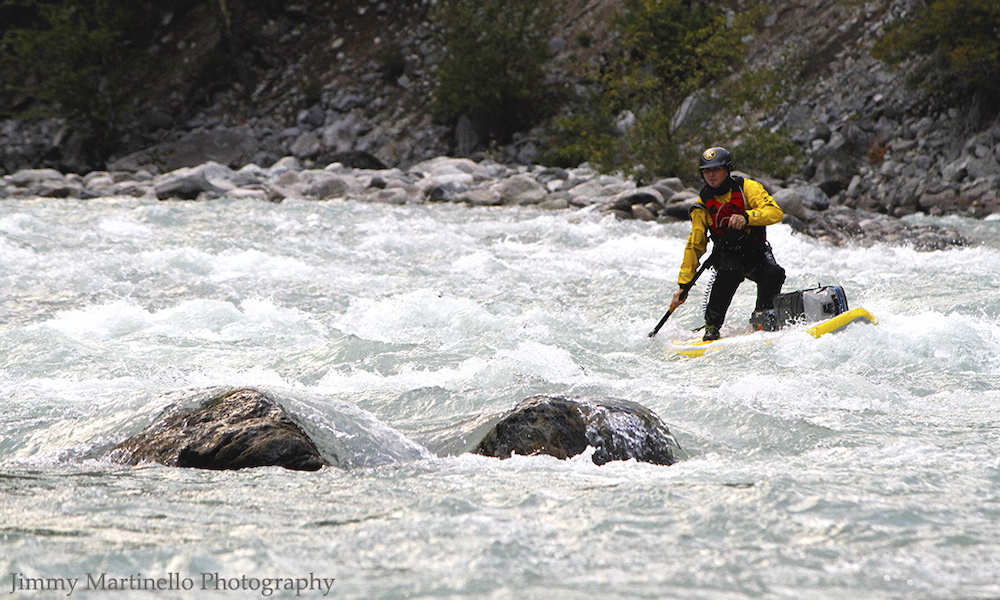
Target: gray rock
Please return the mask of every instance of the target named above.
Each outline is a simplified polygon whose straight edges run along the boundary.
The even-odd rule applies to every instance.
[[[60,171],[53,169],[44,169],[27,169],[18,171],[9,177],[9,181],[19,187],[27,187],[44,182],[56,181],[61,182],[65,181],[65,177]]]
[[[314,159],[317,164],[324,165],[339,163],[346,167],[359,169],[378,170],[382,170],[387,168],[385,164],[378,158],[367,152],[358,150],[354,150],[343,152],[333,152],[326,150],[319,153],[319,155]]]
[[[240,167],[250,162],[251,157],[258,153],[266,142],[257,140],[252,130],[246,126],[232,128],[220,127],[214,129],[189,132],[176,141],[162,143],[141,151],[114,160],[109,163],[109,170],[135,171],[145,166],[154,166],[161,172],[173,171],[185,167],[193,167],[209,161],[213,161],[233,167]]]
[[[566,169],[555,167],[548,167],[535,174],[536,180],[543,185],[546,185],[553,181],[565,181],[570,179],[570,174]]]
[[[459,181],[448,181],[432,187],[426,192],[427,200],[431,202],[453,202],[457,200],[461,194],[469,191],[469,186]]]
[[[88,197],[92,197],[89,193],[85,193],[81,185],[77,183],[64,180],[47,180],[31,187],[33,194],[45,198],[64,198],[73,197],[77,198]]]
[[[340,118],[323,129],[321,135],[323,147],[333,153],[345,153],[355,150],[355,144],[358,139],[373,128],[372,124],[359,112],[355,111]]]
[[[830,199],[824,191],[817,186],[795,186],[775,191],[773,198],[783,211],[803,220],[808,220],[810,216],[807,211],[824,211],[830,207]]]
[[[671,177],[658,180],[651,185],[659,190],[660,190],[664,197],[668,201],[673,194],[685,190],[686,188],[682,181],[676,177]]]
[[[686,195],[683,192],[675,194],[671,201],[662,212],[664,214],[672,218],[680,220],[689,220],[691,210],[698,201],[698,196],[695,194]]]
[[[304,189],[304,193],[309,196],[321,200],[325,200],[343,197],[347,194],[350,188],[347,182],[338,177],[324,177],[316,181]]]
[[[404,188],[397,188],[383,189],[373,188],[369,192],[367,197],[368,201],[381,204],[402,205],[406,204],[409,200],[411,196]]]
[[[524,175],[517,175],[504,180],[499,183],[499,193],[501,200],[504,205],[512,205],[537,204],[544,200],[548,193],[547,189],[530,176]]]
[[[232,179],[232,183],[238,187],[261,184],[266,179],[267,175],[266,171],[261,167],[255,164],[247,164],[235,173]]]
[[[209,197],[220,197],[226,191],[211,183],[203,173],[184,170],[180,172],[170,173],[163,176],[161,181],[154,186],[154,192],[157,198],[161,200],[172,198],[191,200],[197,199],[203,192]]]
[[[115,446],[109,454],[110,459],[120,463],[134,465],[146,462],[159,463],[167,466],[227,470],[264,466],[281,466],[289,469],[313,471],[327,465],[315,444],[284,408],[256,390],[243,389],[218,395],[193,408],[176,409],[168,412],[145,430]]]
[[[297,137],[290,147],[292,154],[296,157],[302,159],[307,159],[316,156],[322,148],[320,139],[318,135],[312,131],[306,131]]]
[[[500,458],[509,458],[512,454],[527,455],[545,454],[564,459],[583,453],[588,446],[594,447],[593,462],[599,465],[612,461],[633,459],[654,464],[669,465],[676,462],[680,447],[668,429],[656,415],[638,404],[620,400],[591,400],[575,398],[544,396],[534,396],[524,400],[497,422],[476,447],[475,453]]]
[[[100,161],[93,151],[93,145],[88,143],[86,132],[90,130],[89,126],[82,123],[72,124],[61,118],[0,121],[0,174],[13,173],[26,168],[39,168],[50,167],[66,172],[85,172],[98,167],[94,160]]]
[[[665,207],[666,205],[660,191],[653,187],[642,187],[632,191],[628,191],[617,195],[610,200],[607,207],[612,210],[618,210],[629,211],[635,205],[643,205],[652,203],[660,207]]]
[[[300,126],[304,126],[319,127],[323,125],[325,121],[325,113],[322,107],[318,104],[312,106],[307,110],[300,111],[297,121]]]
[[[648,207],[641,204],[635,204],[631,206],[631,213],[633,218],[637,220],[648,221],[652,221],[656,219],[657,213],[652,211]]]
[[[270,176],[279,176],[286,172],[298,172],[304,170],[299,160],[293,156],[286,156],[275,162],[267,171]]]
[[[925,251],[937,250],[966,245],[966,240],[956,232],[948,228],[926,225],[910,225],[901,220],[887,215],[852,209],[847,207],[834,207],[826,211],[812,213],[813,218],[806,223],[802,232],[835,245],[854,244],[869,246],[878,243],[902,245],[912,245],[916,250]]]
[[[548,198],[537,205],[540,208],[548,210],[560,210],[569,208],[570,206],[569,202],[567,198],[554,195],[550,195]]]
[[[475,188],[459,194],[455,199],[455,201],[469,204],[475,206],[497,206],[503,203],[499,193],[491,189],[481,188]]]

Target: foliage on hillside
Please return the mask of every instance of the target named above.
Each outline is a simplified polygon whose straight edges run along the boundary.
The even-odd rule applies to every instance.
[[[514,132],[526,130],[539,121],[547,112],[543,66],[549,58],[550,33],[557,14],[555,3],[526,0],[441,0],[432,14],[441,27],[439,40],[445,52],[437,68],[437,84],[434,109],[440,119],[454,123],[461,115],[467,115],[483,129],[482,134],[492,142],[507,143]]]
[[[912,73],[912,81],[934,91],[945,92],[954,91],[963,100],[974,99],[993,116],[1000,111],[1000,4],[993,0],[934,0],[908,20],[897,22],[875,46],[872,53],[877,57],[898,65],[915,54],[930,58]]]
[[[728,94],[721,81],[741,66],[746,45],[743,40],[760,14],[754,9],[737,14],[726,11],[727,2],[692,3],[679,0],[626,0],[624,11],[616,24],[622,53],[609,59],[598,72],[590,74],[594,84],[588,92],[579,96],[571,110],[554,120],[552,161],[568,166],[586,160],[606,170],[626,170],[642,179],[690,173],[692,156],[683,155],[679,149],[687,142],[695,145],[709,143],[703,135],[720,132],[720,127],[712,126],[703,131],[681,130],[672,120],[685,99],[693,94],[714,88]]]
[[[134,85],[132,79],[146,57],[141,51],[151,29],[162,16],[153,3],[146,0],[113,1],[107,0],[0,0],[0,75],[3,82],[0,94],[16,100],[7,103],[18,106],[17,97],[29,98],[34,102],[31,108],[38,113],[53,113],[89,123],[97,136],[116,120],[118,113],[126,108]]]
[[[419,50],[432,66],[437,86],[433,108],[440,120],[454,124],[462,114],[470,116],[490,143],[502,144],[542,123],[548,142],[542,161],[571,167],[587,161],[607,171],[622,170],[647,180],[662,175],[690,175],[699,149],[720,143],[734,150],[741,168],[763,175],[786,176],[797,171],[803,152],[781,132],[762,126],[767,108],[782,104],[796,83],[794,74],[777,73],[741,63],[765,13],[775,10],[774,4],[756,0],[621,0],[622,11],[607,35],[578,30],[574,40],[581,52],[561,52],[558,68],[553,63],[549,45],[558,25],[567,31],[563,3],[529,0],[438,0],[423,5],[438,37],[437,48]],[[0,118],[53,113],[87,124],[98,150],[141,95],[166,105],[168,96],[188,94],[184,110],[165,111],[158,127],[192,112],[190,96],[202,89],[200,102],[212,102],[214,93],[239,81],[243,90],[255,90],[265,72],[282,79],[308,69],[277,71],[304,57],[306,45],[276,47],[292,28],[271,21],[302,23],[301,31],[313,32],[336,20],[342,33],[363,13],[353,3],[312,1],[292,4],[261,0],[0,0]],[[917,65],[913,79],[941,94],[969,100],[992,116],[1000,112],[1000,5],[996,0],[925,0],[923,7],[889,29],[873,51],[884,60]],[[376,59],[387,79],[395,80],[407,69],[409,52],[385,39]],[[318,97],[330,59],[317,51],[310,80],[294,82],[310,100]],[[174,36],[166,53],[166,30],[199,43],[199,54],[183,65],[175,51],[181,40]],[[236,58],[238,52],[260,58],[259,70],[245,77]],[[389,7],[385,18],[397,18]]]
[[[228,84],[245,79],[245,67],[237,58],[240,26],[246,9],[267,7],[273,0],[250,0],[235,3],[221,0],[0,0],[0,117],[60,116],[71,122],[96,160],[109,154],[134,108],[147,101],[162,113],[169,113],[170,98],[204,98],[221,83]],[[183,59],[178,57],[181,47],[187,49]],[[188,37],[180,40],[175,34]]]

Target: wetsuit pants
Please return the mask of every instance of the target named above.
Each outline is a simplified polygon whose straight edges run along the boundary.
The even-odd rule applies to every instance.
[[[770,246],[765,243],[763,247],[746,250],[721,251],[714,260],[713,266],[716,271],[705,313],[705,325],[722,326],[727,312],[737,289],[745,278],[757,283],[757,297],[755,311],[772,309],[774,297],[779,294],[785,279],[785,270],[775,262]]]

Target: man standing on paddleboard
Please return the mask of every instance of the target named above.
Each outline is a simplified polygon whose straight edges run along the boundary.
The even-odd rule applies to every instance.
[[[698,269],[699,260],[706,251],[709,238],[713,243],[713,252],[709,259],[716,272],[706,308],[703,341],[719,340],[721,327],[738,286],[747,278],[757,284],[756,308],[749,322],[755,329],[772,331],[779,329],[772,301],[780,291],[785,279],[785,270],[776,263],[766,236],[766,226],[781,222],[784,213],[760,183],[751,179],[732,175],[733,164],[731,154],[724,148],[714,147],[705,150],[700,159],[699,171],[705,184],[696,203],[691,210],[691,231],[687,241],[678,280],[679,288],[673,295],[671,310],[683,304]]]

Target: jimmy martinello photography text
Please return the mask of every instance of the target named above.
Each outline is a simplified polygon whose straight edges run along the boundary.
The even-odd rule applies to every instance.
[[[178,573],[172,573],[159,577],[145,577],[141,573],[124,577],[101,573],[86,573],[79,577],[33,577],[24,573],[10,573],[9,595],[22,593],[27,594],[46,591],[46,597],[52,597],[52,592],[71,596],[76,592],[86,591],[93,592],[147,591],[152,592],[189,591],[196,590],[212,592],[254,592],[266,597],[277,594],[300,596],[304,592],[321,592],[324,597],[331,593],[335,579],[320,577],[312,573],[298,577],[251,577],[246,575],[226,577],[217,572],[185,577]]]

